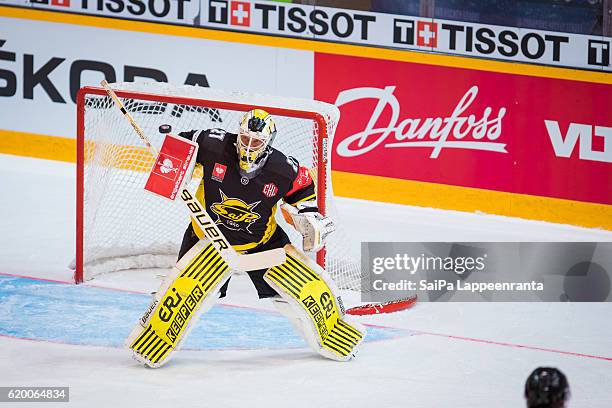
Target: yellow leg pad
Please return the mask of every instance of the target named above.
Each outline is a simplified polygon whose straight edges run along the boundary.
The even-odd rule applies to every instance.
[[[281,294],[283,298],[290,302],[297,303],[305,316],[311,321],[317,334],[317,339],[319,346],[333,353],[335,359],[347,360],[352,357],[356,348],[365,336],[365,331],[356,325],[343,320],[342,316],[335,297],[329,286],[325,281],[313,268],[297,257],[288,253],[286,262],[270,269],[264,274],[264,279]]]
[[[216,300],[216,291],[229,277],[231,273],[227,264],[211,244],[208,242],[204,245],[196,246],[184,256],[174,269],[174,280],[163,285],[150,307],[128,339],[127,343],[134,353],[136,358],[151,367],[159,367],[164,363],[186,334],[192,320],[198,316],[204,310],[199,310],[203,303],[207,299],[211,300],[210,305]]]

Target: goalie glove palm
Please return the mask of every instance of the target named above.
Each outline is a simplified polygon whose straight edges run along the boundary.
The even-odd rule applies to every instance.
[[[335,230],[335,226],[331,218],[326,217],[315,211],[309,211],[303,212],[300,209],[300,212],[292,214],[293,223],[297,231],[301,233],[303,237],[303,251],[316,252],[322,248],[328,236]]]

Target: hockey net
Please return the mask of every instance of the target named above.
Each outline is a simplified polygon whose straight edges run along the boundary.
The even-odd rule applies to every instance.
[[[171,202],[147,192],[143,188],[155,159],[142,144],[128,123],[101,88],[87,87],[80,90],[77,103],[77,252],[74,266],[76,283],[91,279],[100,274],[123,270],[151,268],[168,268],[175,264],[183,233],[190,219],[182,201]],[[316,176],[319,211],[335,219],[337,230],[329,238],[325,248],[316,255],[317,262],[327,270],[340,288],[358,290],[360,285],[360,270],[358,262],[349,256],[348,238],[334,204],[332,184],[330,155],[332,140],[339,118],[339,111],[335,106],[318,101],[215,90],[208,88],[189,86],[176,86],[160,83],[119,83],[111,85],[156,149],[160,147],[164,136],[158,132],[160,124],[171,125],[174,133],[194,129],[220,128],[236,133],[243,112],[260,107],[273,115],[279,131],[273,147],[298,159],[301,165],[309,167]],[[300,248],[301,237],[278,216],[278,221],[289,234],[293,244]]]

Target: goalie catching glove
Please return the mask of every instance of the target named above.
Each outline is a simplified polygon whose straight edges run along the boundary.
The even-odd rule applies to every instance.
[[[303,237],[303,251],[314,252],[318,251],[323,247],[328,236],[335,231],[335,226],[331,218],[323,216],[319,213],[315,203],[309,202],[297,204],[297,209],[285,203],[282,207],[283,214],[285,218]]]

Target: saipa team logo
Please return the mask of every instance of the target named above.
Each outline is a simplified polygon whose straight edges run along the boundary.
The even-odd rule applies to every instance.
[[[261,201],[249,204],[238,198],[229,198],[221,189],[220,191],[222,202],[212,203],[211,208],[214,213],[218,215],[217,224],[220,224],[231,230],[238,231],[243,230],[249,233],[253,233],[248,229],[252,223],[261,218],[260,214],[253,211],[253,210]]]

